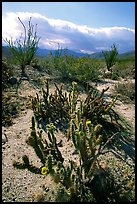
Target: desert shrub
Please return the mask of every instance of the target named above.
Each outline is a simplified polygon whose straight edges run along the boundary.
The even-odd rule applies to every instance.
[[[52,55],[52,54],[45,58],[42,58],[40,59],[38,64],[42,67],[42,70],[48,72],[46,73],[51,74],[59,78],[60,78],[61,81],[65,81],[70,82],[75,81],[80,82],[85,81],[89,81],[89,80],[93,81],[97,80],[100,73],[100,71],[102,63],[99,61],[93,59],[87,58],[74,58],[73,56],[69,56],[62,51],[61,53],[56,56]]]
[[[115,64],[117,60],[118,51],[114,43],[111,47],[111,50],[107,51],[102,51],[103,54],[105,59],[106,64],[108,71],[112,70],[110,69],[114,64],[115,66]]]
[[[9,90],[8,88],[8,91],[3,91],[2,94],[2,126],[9,126],[13,124],[13,118],[14,118],[18,117],[20,112],[24,110],[28,107],[29,107],[29,100],[28,98],[19,96],[16,91],[13,91],[13,89]]]
[[[22,74],[25,74],[25,66],[30,64],[32,60],[33,59],[37,49],[39,40],[41,38],[38,38],[36,28],[36,26],[34,31],[34,25],[31,24],[31,17],[28,23],[28,30],[26,27],[23,23],[19,17],[18,18],[23,27],[24,31],[24,36],[21,35],[19,39],[14,42],[13,41],[11,37],[11,40],[5,39],[4,39],[7,44],[8,45],[12,55],[16,63],[19,64],[22,71]]]
[[[40,66],[39,62],[39,58],[36,58],[36,57],[31,61],[30,65],[35,69],[41,72],[42,70],[42,66]]]
[[[3,89],[7,88],[9,84],[8,83],[8,79],[13,76],[13,67],[10,63],[9,65],[6,60],[2,60],[2,89]]]
[[[122,60],[118,60],[116,65],[113,67],[113,71],[112,73],[113,79],[118,79],[118,77],[126,78],[128,78],[126,77],[135,78],[135,61],[133,60],[128,60],[124,59]]]
[[[74,73],[72,73],[75,77],[75,80],[79,82],[86,81],[90,81],[88,80],[94,81],[98,79],[99,73],[100,75],[99,68],[100,68],[99,65],[96,60],[94,60],[86,58],[81,58],[77,59],[76,63],[74,63],[73,68],[75,71],[75,76]]]
[[[122,100],[125,102],[130,102],[135,103],[135,83],[131,82],[126,82],[128,83],[119,83],[115,85],[115,89],[118,94],[120,94],[121,101]]]
[[[9,93],[10,94],[5,95],[7,94],[3,94],[2,97],[2,125],[4,126],[8,126],[12,124],[12,118],[16,116],[18,112],[18,106],[16,102],[15,104],[15,100],[13,94]]]
[[[33,60],[31,64],[34,68],[41,72],[44,72],[51,75],[54,73],[54,65],[51,59],[49,58],[51,57],[40,57],[36,58],[36,60]]]
[[[75,68],[74,64],[76,61],[76,59],[72,56],[68,56],[65,51],[66,50],[62,51],[58,52],[60,51],[56,52],[61,54],[57,54],[54,56],[50,56],[53,58],[51,58],[54,65],[54,67],[59,78],[63,81],[70,81],[72,82],[75,78]]]

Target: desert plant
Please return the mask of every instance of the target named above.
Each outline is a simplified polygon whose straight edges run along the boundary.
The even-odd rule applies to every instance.
[[[46,122],[46,124],[53,123],[57,125],[61,124],[61,121],[65,121],[68,122],[69,118],[70,103],[68,99],[67,93],[63,93],[63,88],[62,84],[60,88],[55,84],[56,89],[54,94],[51,94],[49,91],[49,81],[48,78],[45,82],[46,87],[46,91],[43,87],[42,90],[42,94],[43,96],[40,100],[38,93],[37,96],[32,98],[32,108],[34,112],[36,119],[39,123],[40,120]]]
[[[11,79],[9,78],[13,76],[13,65],[9,65],[7,61],[8,60],[3,59],[2,62],[2,90],[3,90],[8,87],[8,80]]]
[[[37,35],[37,29],[36,31],[37,26],[37,24],[34,31],[34,26],[35,25],[31,24],[31,17],[28,23],[28,30],[26,27],[19,17],[18,18],[18,19],[22,25],[24,29],[24,36],[21,35],[20,38],[15,41],[14,42],[11,37],[11,40],[5,39],[4,40],[8,45],[9,47],[13,57],[20,66],[22,71],[23,76],[25,73],[25,66],[30,64],[32,60],[33,59],[37,49],[39,40],[40,39]]]
[[[115,44],[114,43],[111,47],[111,50],[107,51],[102,51],[103,54],[105,59],[106,64],[108,71],[111,71],[111,67],[116,63],[118,52],[117,48]]]
[[[25,163],[22,163],[14,161],[13,163],[14,167],[18,168],[22,168],[22,169],[26,168],[31,171],[35,173],[39,173],[44,172],[44,173],[41,174],[45,174],[45,170],[45,169],[43,171],[43,166],[45,168],[46,162],[47,160],[47,166],[46,168],[48,168],[50,173],[51,173],[52,169],[52,156],[54,159],[54,161],[59,161],[63,162],[64,160],[58,148],[58,146],[56,138],[54,132],[55,128],[56,127],[52,124],[47,125],[48,134],[48,138],[43,139],[42,135],[42,131],[39,131],[37,132],[35,124],[35,119],[33,116],[32,119],[31,135],[26,141],[27,144],[34,148],[36,154],[40,160],[42,164],[42,166],[40,169],[36,167],[36,168],[32,165],[29,164],[29,159],[27,156],[23,156],[22,158],[24,162]]]
[[[116,79],[119,77],[126,78],[131,78],[135,79],[135,60],[133,59],[129,60],[131,59],[126,59],[126,58],[124,59],[118,59],[117,64],[113,67],[113,71],[112,76],[115,80]]]
[[[124,102],[131,102],[135,103],[135,83],[131,82],[126,82],[128,83],[118,83],[115,85],[115,89],[118,94],[120,94],[119,98],[120,97]]]
[[[44,106],[46,111],[45,118],[47,118],[46,130],[47,134],[44,138],[41,131],[43,130],[37,131],[35,118],[33,116],[32,119],[31,136],[25,142],[32,147],[43,165],[39,168],[35,167],[31,165],[27,156],[22,157],[24,163],[14,161],[13,166],[22,169],[26,168],[32,172],[44,175],[50,174],[56,183],[61,183],[69,193],[67,197],[71,201],[85,201],[94,200],[94,197],[92,193],[92,188],[94,188],[95,183],[99,182],[99,195],[102,195],[102,199],[107,200],[106,190],[104,194],[104,188],[108,189],[110,184],[107,178],[108,178],[107,169],[101,166],[99,160],[99,156],[108,152],[109,151],[108,146],[109,144],[113,145],[112,140],[119,134],[123,127],[118,122],[120,119],[113,110],[112,107],[114,105],[116,98],[113,99],[111,103],[106,103],[102,96],[106,90],[103,90],[100,95],[96,90],[90,90],[85,101],[78,100],[77,83],[75,82],[72,83],[72,89],[68,96],[62,91],[62,87],[60,88],[56,85],[55,95],[49,95],[49,85],[46,81],[46,91],[43,89]],[[59,143],[57,143],[56,134],[57,126],[55,126],[60,117],[68,118],[67,122],[69,123],[68,134],[68,140],[71,139],[74,150],[76,150],[78,154],[79,162],[73,161],[73,157],[66,165],[64,161],[64,156],[59,147]],[[38,107],[37,114],[41,109],[41,102],[37,93],[36,104],[34,104],[34,111],[36,107]],[[60,105],[64,110],[64,102],[66,102],[67,111],[62,112],[60,116],[61,109],[58,109],[56,107],[60,108]],[[55,116],[55,120],[48,120],[55,111]],[[108,132],[105,126],[109,126],[110,130]],[[41,112],[39,116],[36,120],[42,117]],[[104,140],[104,133],[107,136]],[[120,127],[116,128],[115,124]],[[102,170],[106,175],[102,174]]]
[[[39,98],[39,97],[38,93],[36,97],[32,97],[32,108],[34,112],[38,124],[45,123],[47,124],[52,123],[57,127],[60,127],[60,129],[68,127],[69,121],[73,118],[78,107],[80,107],[81,112],[82,116],[81,116],[83,120],[90,120],[93,124],[95,126],[100,123],[103,127],[104,131],[103,130],[104,140],[106,140],[109,135],[111,135],[112,130],[122,128],[122,124],[123,120],[122,119],[113,109],[114,104],[117,99],[116,95],[112,100],[112,102],[107,102],[103,97],[104,93],[108,90],[109,86],[105,91],[104,88],[101,94],[95,89],[91,87],[86,98],[85,97],[85,101],[81,101],[79,98],[79,94],[77,90],[77,84],[76,82],[72,82],[72,89],[68,92],[70,93],[63,92],[63,87],[61,86],[60,88],[55,84],[56,89],[54,94],[50,94],[49,89],[49,82],[48,80],[44,83],[46,83],[46,90],[42,87],[43,98]]]

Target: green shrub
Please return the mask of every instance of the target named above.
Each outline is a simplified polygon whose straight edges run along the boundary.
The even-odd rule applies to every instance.
[[[129,83],[119,83],[115,85],[115,89],[118,94],[120,94],[120,98],[125,102],[130,102],[135,103],[135,83],[131,82],[127,82]]]
[[[86,58],[78,58],[75,63],[74,62],[73,68],[75,71],[76,72],[71,74],[74,76],[75,76],[75,80],[79,82],[86,81],[84,82],[91,80],[89,81],[93,81],[97,80],[100,73],[99,70],[100,69],[99,65],[96,60],[94,60]]]
[[[8,79],[13,76],[13,66],[8,64],[6,60],[2,60],[2,90],[3,90],[8,87]]]
[[[114,43],[112,47],[111,45],[111,50],[109,51],[102,51],[103,54],[105,59],[106,64],[108,71],[112,70],[110,68],[116,63],[117,59],[118,52],[116,47]]]
[[[34,25],[31,24],[31,17],[28,24],[28,30],[26,27],[23,23],[19,17],[18,18],[24,29],[24,36],[21,35],[19,39],[14,42],[13,41],[11,37],[11,40],[5,39],[4,39],[6,43],[7,43],[15,61],[20,65],[22,72],[22,74],[25,74],[25,66],[30,64],[32,60],[33,59],[37,49],[39,40],[41,38],[38,38],[36,29],[36,27],[34,31]]]
[[[118,60],[117,63],[113,68],[112,76],[116,77],[116,79],[119,77],[125,78],[129,77],[131,78],[135,78],[135,61],[133,60],[128,60],[124,59],[122,60]]]

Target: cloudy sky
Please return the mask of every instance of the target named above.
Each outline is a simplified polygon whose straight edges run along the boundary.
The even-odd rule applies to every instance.
[[[37,24],[37,33],[40,38],[39,45],[40,48],[53,49],[57,49],[58,42],[63,48],[84,52],[91,53],[100,51],[105,49],[109,49],[114,42],[116,44],[120,53],[136,49],[135,48],[135,2],[2,2],[2,38],[11,38],[16,39],[20,37],[23,32],[23,28],[21,24],[18,19],[19,16],[25,25],[28,26],[28,22],[31,16],[33,25]]]

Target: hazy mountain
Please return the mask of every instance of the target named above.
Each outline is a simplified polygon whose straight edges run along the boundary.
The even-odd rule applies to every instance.
[[[67,49],[69,50],[62,49],[62,56],[65,52],[68,56],[73,55],[75,57],[89,57],[95,59],[104,59],[102,52],[92,53],[94,54],[88,54],[80,52],[78,52],[71,50]],[[47,57],[51,52],[53,56],[58,55],[57,50],[51,50],[38,48],[37,53],[36,51],[36,56],[41,57]],[[118,58],[121,59],[130,58],[135,59],[135,51],[129,51],[131,52],[126,52],[118,55]],[[2,46],[2,56],[6,56],[11,57],[11,54],[8,47],[6,46]]]
[[[57,56],[58,54],[57,50],[51,50],[38,48],[37,52],[36,53],[37,56],[42,57],[48,56],[51,52],[53,56]],[[72,50],[66,49],[68,50],[62,49],[61,52],[63,56],[65,53],[69,56],[72,55],[75,57],[86,57],[90,55],[79,52],[76,52]]]
[[[90,54],[79,52],[74,51],[72,50],[68,50],[62,49],[62,54],[64,54],[66,50],[66,53],[68,56],[73,55],[75,57],[89,57],[95,59],[104,59],[104,57],[102,53],[103,52],[99,52],[91,54]],[[53,56],[57,55],[57,50],[50,50],[38,48],[36,55],[40,57],[44,57],[49,55],[47,54],[51,54],[49,53],[52,52]],[[126,52],[118,55],[119,60],[120,59],[129,58],[135,58],[135,51],[129,51],[131,52]]]
[[[120,54],[119,53],[119,57],[118,55],[119,59],[135,59],[135,51],[129,51],[131,52],[127,52]]]
[[[11,57],[11,54],[8,47],[6,46],[2,46],[2,56]]]

